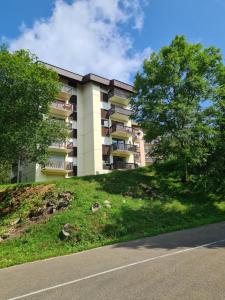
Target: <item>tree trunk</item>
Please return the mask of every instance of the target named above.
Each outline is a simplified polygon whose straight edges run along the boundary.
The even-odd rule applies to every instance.
[[[20,173],[21,161],[22,160],[18,159],[17,170],[17,183],[20,183]]]
[[[185,168],[183,176],[181,178],[181,182],[185,184],[188,183],[188,175],[187,164],[185,164]]]

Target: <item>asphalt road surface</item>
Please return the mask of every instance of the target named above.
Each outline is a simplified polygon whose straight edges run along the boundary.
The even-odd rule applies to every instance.
[[[60,300],[112,300],[146,299],[151,300],[187,300],[220,300],[225,299],[225,222],[194,228],[193,229],[180,231],[149,238],[99,248],[79,253],[16,266],[0,270],[0,300],[28,299],[37,300],[49,299]]]

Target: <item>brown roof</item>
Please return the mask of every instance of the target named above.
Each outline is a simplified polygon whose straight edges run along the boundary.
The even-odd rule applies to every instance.
[[[133,86],[129,84],[119,81],[114,79],[110,80],[106,78],[90,73],[83,76],[79,74],[72,72],[56,66],[44,62],[40,62],[42,63],[47,67],[52,69],[58,73],[60,75],[65,77],[69,79],[72,79],[80,83],[80,84],[84,84],[89,82],[91,81],[95,82],[111,87],[115,87],[131,92],[133,91]]]

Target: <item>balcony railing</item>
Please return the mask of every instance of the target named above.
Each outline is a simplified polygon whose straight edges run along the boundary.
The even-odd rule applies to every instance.
[[[51,106],[54,108],[66,111],[71,111],[73,110],[73,106],[74,105],[70,104],[55,102],[56,101],[52,102]]]
[[[115,114],[115,113],[124,115],[129,117],[130,115],[131,117],[132,112],[131,110],[125,109],[121,107],[117,106],[112,106],[110,110],[109,111],[109,115],[111,115]]]
[[[58,161],[50,160],[49,162],[42,166],[42,168],[53,169],[58,170],[62,170],[69,171],[73,169],[73,164],[69,162],[69,163],[64,162],[66,161]]]
[[[103,169],[106,170],[124,169],[134,169],[138,167],[138,165],[134,163],[121,162],[117,162],[112,164],[108,163],[103,163]]]
[[[50,147],[50,148],[54,148],[67,149],[72,149],[73,147],[73,143],[71,142],[55,142],[51,144]]]
[[[129,99],[131,95],[132,94],[121,89],[115,88],[114,88],[109,92],[108,97],[109,99],[113,97],[116,97],[126,99],[124,100],[129,101]]]
[[[51,144],[50,147],[55,148],[65,148],[66,147],[66,143],[64,142],[55,142]]]
[[[130,134],[132,134],[133,130],[132,127],[130,127],[118,124],[113,124],[111,127],[111,131],[112,133],[118,131]]]
[[[73,87],[65,84],[64,83],[61,87],[61,92],[67,93],[71,95],[76,95],[76,88]]]
[[[119,162],[120,161],[116,162],[111,165],[111,169],[134,169],[138,167],[138,165],[133,163],[121,162],[123,161]]]
[[[125,151],[136,152],[137,150],[137,146],[135,145],[129,144],[119,143],[115,143],[113,144],[112,145],[112,151],[120,150]]]

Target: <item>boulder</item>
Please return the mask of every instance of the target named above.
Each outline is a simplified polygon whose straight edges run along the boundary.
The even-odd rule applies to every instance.
[[[128,197],[132,197],[133,196],[133,192],[129,191],[128,191],[123,194],[123,195]]]
[[[8,233],[3,233],[5,234],[1,234],[0,238],[3,240],[5,240],[10,237],[10,234]]]
[[[104,203],[105,207],[110,208],[111,208],[111,202],[109,200],[105,200]]]
[[[59,234],[59,235],[60,240],[64,241],[62,240],[66,240],[70,237],[70,233],[66,231],[63,229],[62,229]]]
[[[66,240],[71,239],[76,241],[80,241],[80,235],[79,237],[80,228],[74,226],[70,224],[65,224],[63,227],[63,228],[59,234],[60,241],[61,240]]]
[[[57,209],[66,208],[68,207],[70,203],[69,200],[64,199],[60,199],[58,203],[57,204]]]
[[[18,218],[14,220],[9,224],[12,226],[14,226],[20,223],[21,223],[22,219],[20,218]]]
[[[97,212],[101,207],[101,205],[97,202],[96,202],[92,205],[91,209],[93,213]]]
[[[35,210],[31,210],[28,216],[30,217],[28,218],[32,221],[35,221],[39,219],[43,216],[44,212],[44,208],[40,208],[42,207],[39,208]]]
[[[68,202],[72,200],[73,198],[73,193],[69,191],[65,192],[62,192],[58,193],[58,199],[66,201],[68,201]]]
[[[49,206],[48,208],[47,206],[46,213],[49,214],[53,214],[56,210],[57,209],[53,206]]]

